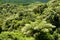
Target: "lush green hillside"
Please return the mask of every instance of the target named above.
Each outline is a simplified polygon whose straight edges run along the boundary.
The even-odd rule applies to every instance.
[[[60,2],[56,0],[52,0],[47,3],[35,2],[37,3],[31,3],[31,4],[26,6],[20,5],[18,5],[14,3],[1,3],[0,6],[0,40],[60,40]]]

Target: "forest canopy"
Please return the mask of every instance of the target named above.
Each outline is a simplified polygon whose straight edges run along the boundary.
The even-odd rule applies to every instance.
[[[32,3],[28,5],[19,4],[11,3],[0,3],[0,40],[60,40],[60,1],[58,0],[52,0],[46,3],[40,2],[38,2]]]

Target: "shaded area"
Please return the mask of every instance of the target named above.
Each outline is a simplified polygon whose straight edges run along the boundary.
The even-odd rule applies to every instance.
[[[20,3],[27,4],[35,2],[48,2],[50,0],[0,0],[0,2],[5,3],[10,3],[8,2],[13,3]]]

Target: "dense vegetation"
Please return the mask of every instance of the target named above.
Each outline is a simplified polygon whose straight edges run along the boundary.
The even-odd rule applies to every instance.
[[[4,3],[2,4],[1,2],[0,7],[0,40],[60,40],[60,2],[56,0],[52,0],[47,3],[41,3],[39,2],[29,4],[31,5],[22,6],[24,5],[19,5],[11,3]]]

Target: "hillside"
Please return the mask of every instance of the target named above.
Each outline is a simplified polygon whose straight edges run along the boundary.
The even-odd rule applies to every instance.
[[[25,5],[25,6],[21,4],[19,4],[19,5],[15,3],[13,3],[7,2],[6,4],[4,0],[4,3],[0,3],[0,40],[60,40],[60,1],[56,0],[52,0],[46,3],[40,2],[35,2],[28,5]]]

